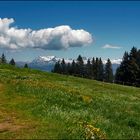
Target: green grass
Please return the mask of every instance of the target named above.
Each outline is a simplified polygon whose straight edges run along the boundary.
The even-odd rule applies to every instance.
[[[96,128],[100,128],[101,133],[105,134],[106,138],[113,139],[120,139],[124,138],[128,139],[135,138],[140,139],[140,88],[131,87],[112,84],[100,82],[97,81],[56,74],[43,72],[35,70],[15,68],[11,66],[7,65],[0,65],[0,138],[20,138],[25,139],[46,138],[50,139],[54,138],[67,139],[81,139],[86,137],[85,128],[81,123],[86,123],[91,125]]]

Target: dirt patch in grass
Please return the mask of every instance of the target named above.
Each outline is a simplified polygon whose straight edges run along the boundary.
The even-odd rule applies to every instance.
[[[5,132],[10,132],[14,133],[16,132],[18,133],[19,131],[24,129],[25,130],[35,129],[34,121],[33,123],[32,120],[28,120],[26,117],[26,119],[22,118],[21,117],[19,113],[14,112],[10,111],[10,112],[3,109],[0,112],[0,134],[4,133]]]
[[[7,122],[4,122],[0,123],[0,133],[7,131],[8,131],[12,132],[20,130],[21,128],[25,128],[25,126],[23,125],[19,125],[9,122],[5,121]]]
[[[17,117],[15,113],[12,112],[8,113],[10,112],[5,112],[1,111],[0,114],[1,117],[0,122],[0,133],[2,133],[8,131],[12,132],[17,131],[23,128],[26,128],[26,125],[21,122],[22,123],[18,122],[18,119],[20,118]]]
[[[9,134],[9,138],[17,138],[25,135],[22,135],[22,133],[27,132],[34,132],[36,129],[36,121],[32,120],[32,118],[29,118],[25,115],[23,114],[25,113],[19,110],[17,110],[14,107],[15,102],[17,104],[24,102],[28,102],[26,103],[33,102],[34,100],[34,98],[29,98],[29,99],[23,96],[24,97],[17,95],[13,95],[8,97],[7,90],[6,88],[9,88],[5,85],[1,83],[0,83],[0,97],[1,95],[0,102],[0,140],[1,138],[3,139],[8,138],[7,134],[8,136]],[[8,103],[9,106],[5,105]]]

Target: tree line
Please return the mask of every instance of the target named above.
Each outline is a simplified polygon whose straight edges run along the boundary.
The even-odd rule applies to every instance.
[[[9,62],[9,63],[8,62],[6,59],[6,56],[3,54],[5,53],[3,53],[0,58],[0,64],[6,64],[11,64],[9,65],[15,66],[16,64],[15,60],[12,58]],[[26,63],[24,66],[24,68],[28,68],[28,64]]]
[[[56,62],[56,63],[52,72],[62,74],[71,75],[85,78],[98,80],[100,81],[113,82],[113,74],[112,65],[110,59],[108,59],[105,65],[104,67],[104,65],[101,58],[97,58],[97,57],[95,58],[93,57],[91,62],[90,59],[88,59],[86,64],[85,65],[83,59],[81,55],[80,54],[75,62],[73,59],[72,63],[66,63],[64,59],[61,60],[63,61],[60,61]]]
[[[115,78],[115,82],[118,83],[127,85],[140,86],[140,49],[138,49],[135,47],[133,47],[128,54],[128,52],[126,52],[124,53],[122,61],[119,67],[117,68]]]
[[[85,78],[92,79],[100,81],[110,82],[110,83],[114,82],[119,84],[128,85],[139,86],[140,88],[140,49],[138,49],[135,47],[133,47],[128,54],[128,52],[126,52],[124,53],[122,61],[120,65],[117,69],[115,75],[113,75],[112,65],[110,59],[108,59],[105,65],[103,64],[102,59],[97,57],[95,59],[93,56],[92,60],[88,59],[86,64],[85,64],[81,55],[79,55],[77,59],[72,61],[72,63],[66,63],[64,59],[61,61],[56,62],[56,63],[52,72],[61,74],[70,75],[81,77]],[[16,64],[15,60],[13,58],[8,62],[4,54],[2,54],[0,58],[0,64],[9,64],[13,66],[17,65]],[[28,68],[28,64],[26,64],[25,63],[24,68]]]
[[[65,60],[63,59],[60,61],[56,62],[53,72],[57,73],[70,75],[87,78],[101,81],[110,82],[114,82],[118,84],[129,85],[135,86],[139,86],[140,88],[140,49],[135,48],[137,47],[132,47],[132,48],[129,53],[127,52],[124,53],[122,61],[120,65],[116,70],[116,72],[114,76],[112,70],[112,65],[110,59],[108,59],[106,64],[104,66],[101,58],[94,58],[94,56],[91,62],[89,59],[88,59],[86,64],[85,65],[82,58],[80,54],[75,62],[74,59],[72,63],[65,63]]]

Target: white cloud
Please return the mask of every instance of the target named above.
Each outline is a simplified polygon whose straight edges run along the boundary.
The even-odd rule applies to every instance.
[[[71,26],[66,25],[58,26],[54,28],[49,28],[37,30],[27,29],[19,29],[15,27],[11,27],[11,24],[14,23],[14,19],[13,18],[9,19],[7,18],[1,19],[0,17],[0,47],[11,49],[17,49],[29,47],[34,48],[39,48],[47,50],[55,50],[66,49],[72,47],[79,47],[86,46],[91,43],[92,43],[93,39],[92,40],[92,35],[88,32],[82,29],[78,30],[75,30],[70,27]]]
[[[108,44],[105,45],[101,48],[108,49],[120,49],[121,47],[120,46],[116,46]]]

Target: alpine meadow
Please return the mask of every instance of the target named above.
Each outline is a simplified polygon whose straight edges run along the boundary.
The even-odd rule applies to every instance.
[[[86,140],[110,140],[115,139],[119,140],[126,139],[140,139],[140,1],[103,1],[87,0],[71,1],[63,0],[61,1],[41,0],[16,1],[0,0],[0,139],[33,139],[63,140],[67,139]]]
[[[33,70],[26,68],[16,68],[12,66],[6,64],[4,65],[0,65],[0,96],[1,94],[0,103],[1,108],[0,113],[0,138],[3,139],[45,139],[86,139],[96,138],[103,139],[120,139],[124,138],[128,139],[135,138],[140,138],[140,131],[139,133],[140,125],[140,89],[138,88],[107,83],[70,76],[67,76],[58,74],[43,72],[37,70]]]

